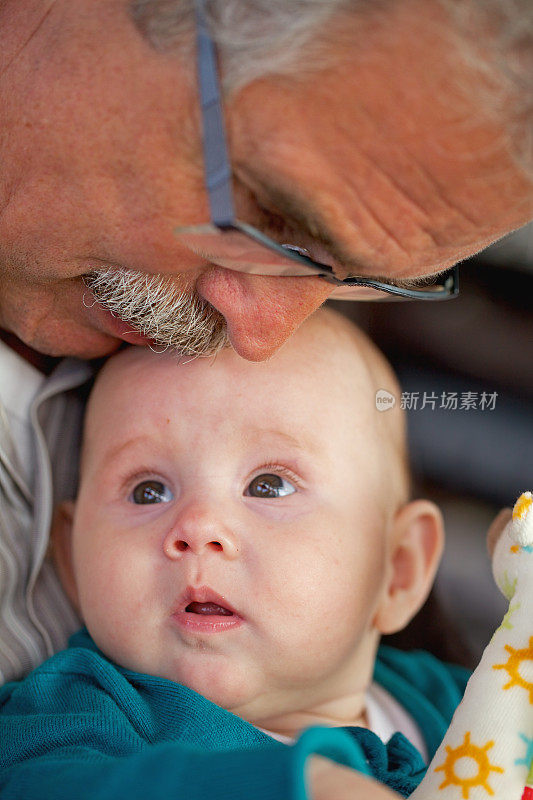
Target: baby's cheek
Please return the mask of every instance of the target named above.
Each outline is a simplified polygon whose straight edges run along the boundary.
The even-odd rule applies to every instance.
[[[130,662],[142,640],[143,618],[140,612],[141,604],[137,593],[121,579],[123,575],[110,568],[94,574],[94,581],[87,581],[82,601],[83,618],[90,634],[98,647],[114,661],[135,670],[138,666]]]
[[[132,577],[124,568],[123,561],[105,547],[99,547],[97,542],[92,546],[88,545],[80,548],[76,556],[76,573],[81,611],[86,623],[98,621],[98,625],[112,624],[113,620],[122,617],[129,603],[137,603],[138,599],[132,587]]]

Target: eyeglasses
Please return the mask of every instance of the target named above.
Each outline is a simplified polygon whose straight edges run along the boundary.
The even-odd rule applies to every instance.
[[[342,300],[380,300],[403,299],[443,300],[458,295],[458,266],[438,278],[434,284],[407,288],[369,277],[351,276],[341,279],[337,278],[332,267],[311,258],[306,249],[293,244],[280,244],[249,224],[235,218],[232,184],[232,172],[228,156],[221,100],[221,91],[214,43],[209,33],[204,13],[204,0],[196,0],[197,48],[199,91],[202,115],[205,179],[209,202],[211,223],[175,228],[174,233],[187,248],[214,264],[243,273],[271,276],[317,276],[333,286],[330,298]]]

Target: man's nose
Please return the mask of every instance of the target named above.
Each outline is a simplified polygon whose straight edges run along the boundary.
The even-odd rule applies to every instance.
[[[213,510],[196,505],[181,509],[171,529],[165,536],[163,543],[163,549],[166,556],[172,560],[180,559],[186,554],[204,555],[210,552],[219,553],[222,557],[232,560],[238,557],[240,549],[236,534],[231,529],[228,525],[220,521],[220,514]]]
[[[246,360],[259,361],[267,359],[284,343],[306,318],[324,302],[332,291],[332,286],[322,279],[313,277],[277,277],[249,275],[214,266],[199,277],[196,287],[198,292],[225,317],[230,341],[236,352]]]

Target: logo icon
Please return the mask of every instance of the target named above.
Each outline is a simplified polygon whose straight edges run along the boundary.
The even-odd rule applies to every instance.
[[[375,399],[375,403],[377,411],[383,412],[391,409],[395,406],[396,402],[395,396],[391,393],[384,389],[380,389],[376,392]]]

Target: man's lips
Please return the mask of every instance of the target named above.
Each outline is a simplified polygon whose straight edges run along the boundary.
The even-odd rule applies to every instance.
[[[203,587],[188,587],[177,603],[172,616],[179,626],[189,632],[209,633],[222,631],[240,626],[244,619],[231,605],[224,596],[218,594],[208,587]]]
[[[134,345],[154,345],[153,340],[139,332],[135,331],[132,325],[113,315],[109,309],[104,305],[98,302],[88,287],[84,287],[83,301],[86,313],[95,327],[112,337],[120,339]]]

